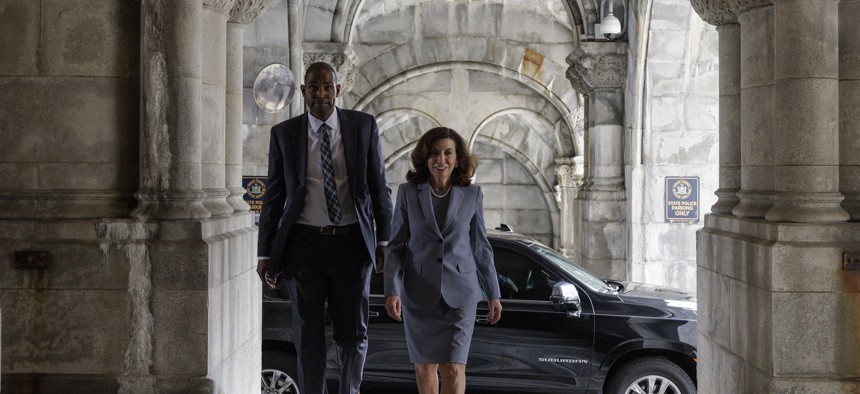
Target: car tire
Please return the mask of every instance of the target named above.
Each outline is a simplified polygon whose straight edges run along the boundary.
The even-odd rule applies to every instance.
[[[676,364],[662,357],[643,357],[629,362],[623,365],[612,374],[607,385],[606,394],[660,393],[673,394],[696,394],[696,388],[692,380],[683,369]]]
[[[287,394],[300,394],[296,381],[297,375],[297,361],[295,356],[289,353],[269,350],[262,352],[261,393],[266,394],[282,393]]]

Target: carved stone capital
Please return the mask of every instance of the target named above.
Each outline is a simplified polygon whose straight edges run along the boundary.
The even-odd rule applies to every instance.
[[[578,188],[582,183],[584,170],[583,165],[583,156],[577,156],[575,157],[560,157],[555,160],[555,170],[560,188]]]
[[[269,4],[269,0],[234,0],[234,4],[229,14],[230,15],[229,22],[238,24],[247,25],[255,20],[265,11]]]
[[[717,26],[733,23],[737,23],[737,16],[736,7],[738,2],[735,0],[691,0],[691,4],[693,8],[704,21],[710,24]]]
[[[738,22],[737,18],[739,14],[751,9],[768,6],[772,4],[772,0],[690,0],[693,8],[704,21],[710,24],[717,26],[734,23]]]
[[[751,9],[769,6],[773,4],[773,0],[722,0],[727,1],[733,4],[737,13],[740,14],[746,11]]]
[[[332,66],[337,74],[337,79],[342,88],[341,94],[350,91],[357,77],[357,58],[351,46],[345,43],[340,43],[326,42],[324,43],[305,43],[303,58],[303,70],[305,70],[312,64],[316,62],[324,62]],[[303,81],[304,74],[300,77]]]
[[[203,0],[203,4],[204,8],[213,10],[217,12],[221,13],[225,15],[229,15],[230,10],[233,6],[236,0]]]
[[[613,42],[583,42],[566,58],[569,66],[566,74],[574,89],[584,94],[589,93],[596,89],[614,88],[619,89],[623,87],[627,76],[627,47],[625,43]]]

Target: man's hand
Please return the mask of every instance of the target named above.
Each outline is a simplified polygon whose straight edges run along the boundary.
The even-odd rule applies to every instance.
[[[278,282],[281,277],[281,272],[274,278],[270,277],[267,272],[270,259],[263,259],[258,261],[258,264],[256,270],[262,282],[267,285],[271,288],[275,288]]]
[[[375,252],[376,252],[376,256],[375,273],[379,273],[383,272],[384,268],[384,263],[385,245],[377,245]]]
[[[487,319],[490,324],[495,324],[499,321],[501,317],[502,307],[499,299],[489,300],[489,310],[487,315]]]
[[[392,318],[398,321],[402,321],[401,310],[401,298],[398,296],[387,296],[385,303],[385,307],[388,315]]]

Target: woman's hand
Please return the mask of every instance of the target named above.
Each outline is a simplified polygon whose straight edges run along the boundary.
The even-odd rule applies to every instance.
[[[385,307],[388,315],[392,318],[398,321],[402,321],[401,310],[401,298],[398,296],[387,296],[385,303]]]
[[[499,321],[501,317],[502,307],[499,299],[493,299],[488,301],[489,310],[487,315],[487,319],[490,324],[494,324]]]

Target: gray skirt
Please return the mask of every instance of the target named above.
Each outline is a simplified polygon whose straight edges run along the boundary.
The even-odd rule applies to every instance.
[[[440,299],[440,304],[435,308],[429,309],[410,308],[403,304],[402,311],[408,350],[411,363],[416,364],[434,364],[451,363],[466,364],[475,324],[477,304],[471,305],[464,308],[452,308],[445,303],[444,299]]]

